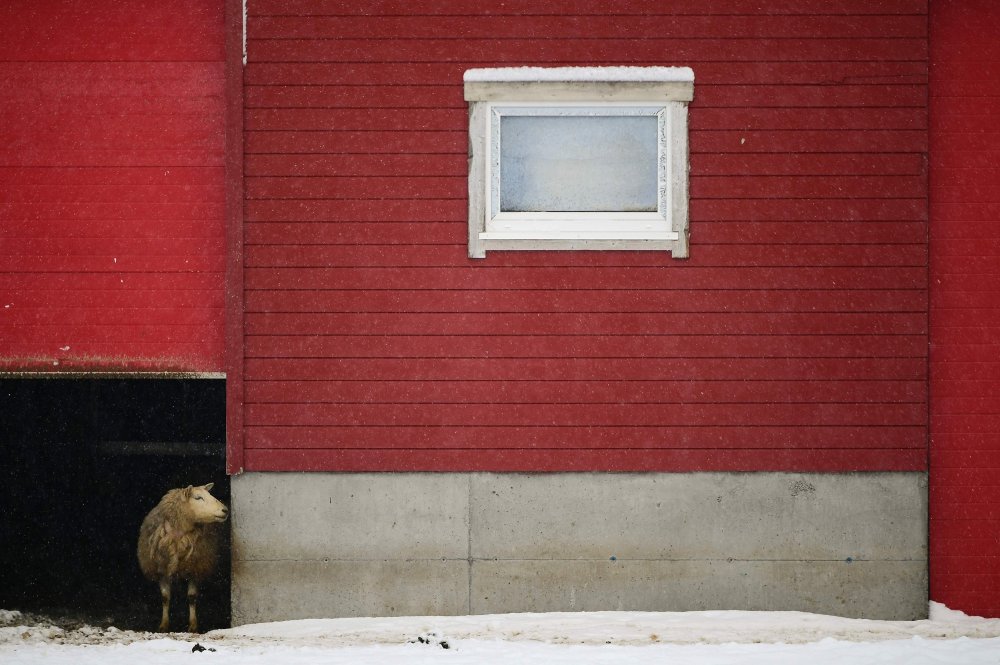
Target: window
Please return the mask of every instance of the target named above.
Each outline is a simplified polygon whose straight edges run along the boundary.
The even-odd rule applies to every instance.
[[[468,70],[465,75],[465,98],[470,104],[469,256],[483,259],[487,250],[597,249],[667,250],[675,257],[687,257],[688,196],[687,103],[693,96],[693,74],[689,68],[598,67],[594,68],[509,68]]]

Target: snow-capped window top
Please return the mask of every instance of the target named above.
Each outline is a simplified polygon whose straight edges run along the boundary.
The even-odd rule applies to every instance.
[[[662,82],[694,82],[694,71],[688,67],[653,67],[615,66],[611,67],[514,67],[469,69],[464,74],[464,81],[469,82],[492,81],[514,82],[535,81],[599,81],[603,82],[618,81]]]

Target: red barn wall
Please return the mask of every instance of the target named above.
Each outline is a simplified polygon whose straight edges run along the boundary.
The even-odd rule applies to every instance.
[[[388,0],[381,2],[258,0],[249,4],[245,105],[245,321],[242,420],[246,470],[811,470],[925,470],[927,453],[927,4],[924,0],[665,3],[651,0],[506,1]],[[695,99],[690,108],[691,259],[650,252],[491,252],[484,261],[466,258],[467,108],[462,97],[462,73],[473,66],[688,65],[695,71]]]
[[[93,2],[89,0],[11,0],[0,4],[0,338],[0,370],[39,371],[80,370],[217,372],[223,369],[223,332],[225,255],[223,145],[224,34],[222,1],[191,0]]]
[[[931,443],[930,508],[931,548],[930,552],[931,598],[975,615],[1000,617],[1000,456],[1000,311],[997,298],[1000,262],[1000,131],[997,124],[1000,102],[1000,4],[986,0],[935,0],[931,5],[931,279],[930,425]]]

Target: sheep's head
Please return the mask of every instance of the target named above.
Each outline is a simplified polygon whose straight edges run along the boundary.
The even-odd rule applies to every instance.
[[[188,486],[183,491],[183,496],[192,513],[195,522],[201,523],[224,522],[228,516],[228,508],[210,493],[214,483],[210,483],[203,486]]]

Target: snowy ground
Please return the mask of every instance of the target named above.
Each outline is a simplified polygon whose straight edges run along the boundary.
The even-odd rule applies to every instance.
[[[347,664],[532,664],[559,665],[573,663],[611,665],[651,663],[677,665],[783,665],[788,664],[829,665],[922,664],[1000,665],[1000,620],[973,618],[932,603],[930,620],[909,622],[856,620],[794,612],[721,612],[656,613],[622,612],[533,614],[478,616],[311,620],[252,625],[200,635],[178,633],[167,636],[51,621],[17,612],[0,610],[0,664],[118,665],[204,662],[214,665],[254,665],[267,662],[291,665]]]

